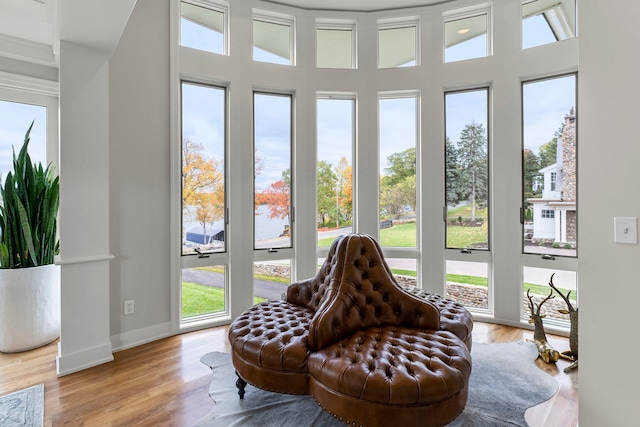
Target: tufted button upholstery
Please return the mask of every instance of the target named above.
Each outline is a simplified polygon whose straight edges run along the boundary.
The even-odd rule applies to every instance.
[[[468,310],[461,304],[449,298],[445,298],[440,295],[423,290],[414,286],[404,285],[400,285],[403,289],[412,294],[431,303],[437,307],[440,312],[440,329],[452,332],[465,342],[469,350],[471,350],[472,342],[473,319]]]
[[[471,371],[470,354],[465,345],[452,333],[444,331],[429,331],[399,327],[385,327],[356,332],[347,338],[309,356],[308,367],[310,375],[321,384],[337,393],[378,403],[397,405],[409,405],[441,402],[459,393],[465,386]]]
[[[353,332],[374,326],[393,325],[436,330],[440,328],[439,321],[440,314],[435,306],[412,296],[398,287],[383,257],[382,252],[377,242],[369,236],[353,234],[344,237],[337,248],[334,257],[335,261],[329,281],[317,311],[309,327],[309,344],[312,350],[321,349],[349,335]]]
[[[232,349],[232,357],[238,374],[257,387],[272,391],[285,392],[291,394],[308,394],[308,384],[306,363],[309,354],[308,339],[308,325],[314,313],[310,310],[284,301],[271,301],[254,305],[233,321],[229,331],[229,339]]]
[[[352,234],[335,241],[317,275],[313,278],[295,283],[287,287],[286,300],[266,302],[254,305],[233,321],[229,328],[233,364],[240,378],[262,389],[291,394],[312,394],[320,405],[339,419],[358,425],[385,426],[392,424],[411,425],[418,419],[428,426],[439,426],[448,423],[462,411],[466,403],[471,362],[470,357],[472,321],[468,311],[453,301],[410,287],[399,287],[390,271],[375,240],[366,235]]]

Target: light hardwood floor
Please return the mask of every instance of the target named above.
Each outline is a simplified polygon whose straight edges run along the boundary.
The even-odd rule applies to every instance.
[[[39,349],[17,354],[0,354],[0,396],[42,382],[45,387],[45,426],[190,426],[213,409],[214,404],[207,394],[212,377],[210,369],[200,362],[200,357],[211,351],[230,352],[226,337],[227,327],[218,327],[171,337],[141,346],[115,353],[113,362],[58,378],[56,374],[55,360],[57,353],[57,344],[53,343]],[[535,363],[558,381],[560,390],[554,398],[527,411],[526,417],[531,427],[577,427],[578,413],[577,371],[567,376],[562,370],[569,362],[561,361],[556,365],[546,365],[538,359]],[[529,339],[533,336],[531,331],[505,326],[476,322],[474,328],[474,342],[505,342]],[[549,340],[555,348],[561,351],[568,349],[568,339],[547,334]]]

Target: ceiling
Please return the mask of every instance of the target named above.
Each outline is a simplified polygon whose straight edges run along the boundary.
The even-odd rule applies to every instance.
[[[365,12],[405,8],[408,7],[425,6],[449,2],[454,0],[265,0],[266,2],[297,7],[302,9],[319,10],[356,11]],[[232,2],[238,0],[230,0]]]
[[[108,51],[114,48],[137,0],[0,0],[0,55],[33,62],[50,63],[57,62],[59,40],[65,40]],[[311,10],[328,10],[365,12],[448,3],[455,0],[263,0],[267,3],[284,5]],[[534,4],[559,3],[574,4],[570,0],[538,0]],[[575,9],[569,10],[568,16],[575,16]],[[229,0],[232,4],[241,0]],[[575,21],[570,23],[575,29]]]
[[[57,26],[59,0],[0,0],[0,33],[9,36],[51,46],[54,42],[57,30]],[[304,9],[368,11],[436,4],[451,0],[306,0],[267,0],[267,2],[298,7]],[[232,3],[240,0],[231,0]]]
[[[0,0],[0,9],[2,12],[0,15],[0,33],[13,37],[51,46],[54,40],[57,8],[57,0]]]
[[[136,1],[130,0],[107,1],[103,0],[0,0],[0,55],[11,58],[50,65],[57,62],[59,41],[63,40],[110,52],[114,49]]]

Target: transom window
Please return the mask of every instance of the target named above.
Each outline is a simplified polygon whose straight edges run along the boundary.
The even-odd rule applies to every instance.
[[[378,21],[378,68],[391,68],[413,66],[418,65],[418,27],[419,21],[417,17],[409,18]]]
[[[528,0],[522,2],[522,48],[525,49],[576,37],[576,0]]]
[[[284,65],[294,65],[294,41],[293,37],[294,19],[290,17],[273,13],[254,11],[253,24],[253,57],[254,61],[266,62]]]
[[[476,58],[485,57],[491,55],[491,42],[489,29],[491,28],[491,7],[483,7],[470,10],[459,10],[446,12],[444,15],[445,24],[444,25],[444,62],[451,62]]]
[[[317,68],[338,68],[347,69],[356,68],[355,53],[356,39],[355,22],[349,21],[318,20],[316,31],[316,64]]]
[[[201,50],[218,54],[227,54],[226,33],[228,14],[228,6],[212,3],[205,1],[182,1],[181,6],[180,43],[182,46]]]

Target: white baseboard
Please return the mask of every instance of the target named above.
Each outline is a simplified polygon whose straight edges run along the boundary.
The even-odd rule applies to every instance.
[[[111,336],[111,343],[113,352],[117,352],[168,337],[172,335],[171,326],[171,322],[167,322],[155,325]]]
[[[57,375],[60,376],[66,375],[108,362],[113,361],[112,346],[110,342],[102,345],[96,346],[74,353],[62,355],[61,356],[60,343],[58,345],[59,349],[56,361],[57,371]]]

